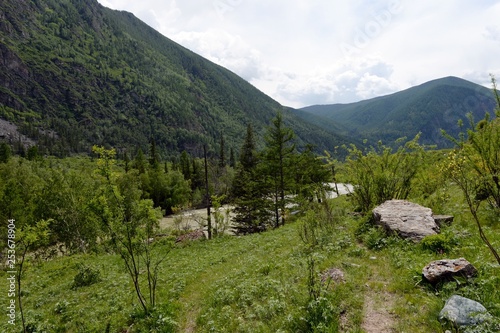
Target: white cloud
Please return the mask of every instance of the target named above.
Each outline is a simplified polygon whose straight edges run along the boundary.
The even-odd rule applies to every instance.
[[[330,67],[314,71],[299,75],[276,75],[276,81],[279,82],[274,88],[269,87],[270,94],[287,105],[297,107],[305,106],[313,104],[346,103],[367,98],[375,97],[384,94],[397,91],[398,87],[391,83],[389,79],[392,73],[391,66],[385,63],[380,59],[367,57],[369,58],[352,58],[347,60],[343,60]]]
[[[492,41],[496,42],[500,42],[500,25],[490,25],[485,27],[484,36],[486,38]]]
[[[113,8],[131,11],[163,34],[207,58],[235,72],[284,105],[297,106],[355,101],[389,93],[444,76],[459,76],[487,85],[490,73],[500,75],[500,27],[497,22],[500,15],[500,3],[493,0],[469,1],[465,0],[421,1],[397,0],[356,0],[348,2],[325,0],[312,1],[300,0],[213,0],[209,1],[141,0],[99,0],[102,4]]]
[[[388,94],[394,92],[396,87],[388,78],[381,77],[376,75],[372,75],[366,72],[359,80],[357,87],[356,86],[357,95],[363,99],[366,99]]]
[[[245,79],[249,81],[259,76],[259,71],[261,67],[260,62],[260,56],[259,52],[243,41],[241,37],[233,35],[223,30],[209,30],[204,32],[182,32],[172,36],[175,41],[197,53],[201,54],[208,59],[229,69],[237,73]]]

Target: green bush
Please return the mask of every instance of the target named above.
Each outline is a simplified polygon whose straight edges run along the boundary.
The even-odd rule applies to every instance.
[[[430,235],[423,238],[420,244],[422,249],[437,253],[447,253],[453,248],[454,244],[454,240],[444,234],[436,234],[434,235]]]
[[[88,266],[84,264],[80,264],[78,268],[78,273],[75,275],[72,286],[72,289],[75,289],[86,286],[89,286],[96,283],[100,281],[100,272],[98,269]]]
[[[308,328],[310,332],[332,332],[338,325],[340,310],[331,300],[326,297],[321,296],[315,299],[313,299],[307,304],[306,311],[306,320]]]
[[[370,229],[369,229],[367,233],[362,236],[362,240],[368,249],[373,250],[380,250],[384,248],[388,245],[387,238],[385,231],[380,227],[376,226]]]
[[[368,249],[373,250],[380,250],[384,248],[388,245],[387,237],[386,233],[381,226],[375,225],[371,216],[367,216],[359,222],[354,232],[355,235],[358,241],[362,242]]]
[[[380,141],[378,146],[363,151],[352,145],[348,150],[349,154],[346,161],[346,170],[348,181],[355,186],[351,199],[359,211],[366,213],[370,211],[375,206],[391,199],[407,199],[412,190],[412,185],[420,168],[423,154],[423,147],[418,144],[419,134],[413,140],[409,141],[402,145],[403,138],[395,143],[400,147],[394,152],[392,147],[385,146]]]
[[[178,323],[174,319],[172,314],[176,311],[175,307],[170,304],[163,304],[153,309],[147,316],[140,307],[136,307],[133,312],[130,316],[130,320],[129,324],[134,326],[134,332],[144,332],[165,333],[169,333],[176,332],[178,327]]]

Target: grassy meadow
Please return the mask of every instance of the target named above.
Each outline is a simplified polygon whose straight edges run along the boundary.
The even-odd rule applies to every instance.
[[[500,269],[480,239],[458,191],[451,186],[436,199],[436,194],[422,201],[444,208],[435,212],[455,215],[455,222],[442,230],[446,251],[431,249],[393,237],[388,237],[362,217],[351,214],[353,208],[347,196],[331,200],[330,207],[336,217],[315,247],[308,246],[301,235],[306,220],[323,218],[322,209],[319,205],[314,215],[296,216],[293,221],[281,228],[263,233],[239,237],[226,236],[207,241],[198,241],[172,245],[172,236],[162,240],[165,259],[160,268],[156,311],[145,319],[139,308],[132,284],[118,255],[105,253],[72,255],[44,260],[42,256],[29,258],[23,279],[23,303],[27,327],[30,332],[335,332],[370,332],[370,323],[386,320],[395,332],[443,332],[451,327],[438,321],[438,315],[448,296],[458,294],[481,302],[496,318],[500,318]],[[422,281],[422,268],[433,259],[466,257],[478,269],[479,275],[472,281],[459,280],[433,287]],[[344,281],[321,281],[321,273],[330,268],[339,268],[344,274]],[[494,246],[500,247],[499,223],[488,223],[485,228]],[[15,326],[9,325],[5,315],[0,324],[1,332],[22,332],[19,315]],[[0,304],[8,304],[7,292],[0,293]],[[2,271],[1,281],[6,281],[6,272]],[[494,332],[486,327],[481,332]]]

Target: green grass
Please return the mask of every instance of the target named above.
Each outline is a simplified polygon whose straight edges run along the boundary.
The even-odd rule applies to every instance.
[[[456,214],[455,223],[442,231],[452,239],[448,253],[438,254],[425,247],[383,235],[370,229],[355,237],[361,219],[344,214],[339,218],[332,235],[324,239],[313,253],[316,274],[332,267],[340,268],[345,274],[345,283],[331,283],[320,288],[320,296],[315,301],[309,298],[307,257],[299,235],[300,219],[274,231],[242,237],[227,237],[206,241],[199,241],[165,250],[166,260],[162,266],[158,286],[158,310],[149,318],[142,317],[128,276],[119,257],[109,254],[68,256],[40,262],[32,260],[26,270],[23,282],[23,300],[25,315],[34,332],[107,332],[123,332],[133,324],[134,332],[146,332],[156,327],[156,332],[171,332],[173,326],[179,332],[362,332],[363,308],[366,294],[373,298],[374,306],[387,307],[397,332],[443,332],[447,327],[438,322],[437,316],[447,298],[455,293],[479,301],[496,317],[500,318],[500,273],[494,259],[482,243],[461,204],[452,204],[449,213]],[[423,282],[421,276],[422,268],[433,259],[465,257],[479,269],[479,276],[471,282],[459,281],[432,287]],[[90,267],[99,273],[99,278],[88,286],[74,287],[74,278],[83,267]],[[499,225],[486,226],[491,242],[500,249]],[[21,332],[19,312],[15,330],[4,319],[0,323],[0,332]],[[342,198],[335,203],[346,208],[338,211],[349,211],[348,203]],[[0,304],[8,304],[7,293],[0,293]],[[367,248],[359,239],[376,246]],[[4,282],[7,274],[2,271],[0,278]],[[389,305],[383,302],[388,297],[393,301]]]

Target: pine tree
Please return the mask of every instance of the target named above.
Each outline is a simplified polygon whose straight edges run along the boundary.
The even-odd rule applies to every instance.
[[[146,163],[147,163],[143,152],[142,149],[139,148],[134,161],[134,168],[138,170],[140,174],[141,174],[145,173],[146,169]]]
[[[0,163],[7,163],[10,158],[12,154],[11,148],[10,147],[7,143],[3,142],[0,145]]]
[[[230,167],[234,168],[236,166],[236,162],[233,148],[231,148],[230,151],[229,163]]]
[[[192,190],[201,189],[202,189],[204,185],[204,181],[203,168],[200,164],[198,159],[192,159],[192,173],[191,186]]]
[[[299,197],[301,199],[312,202],[315,198],[319,201],[323,198],[325,193],[329,187],[329,183],[333,181],[333,175],[331,169],[334,165],[330,164],[326,164],[313,153],[313,148],[311,145],[307,145],[304,151],[300,155],[296,155],[293,162],[294,169],[292,170],[294,175],[294,191]]]
[[[190,180],[192,177],[191,167],[190,158],[187,152],[185,150],[181,153],[180,160],[180,170],[186,180]]]
[[[156,149],[156,143],[153,137],[150,142],[150,150],[149,163],[152,168],[156,170],[157,169],[160,167],[160,161],[159,156]]]
[[[39,157],[38,146],[34,145],[34,146],[29,147],[27,152],[27,156],[28,160],[35,160]]]
[[[125,174],[126,172],[127,174],[130,169],[130,160],[127,152],[125,150],[124,156],[125,172]]]
[[[220,146],[219,161],[219,168],[224,168],[226,163],[225,158],[225,145],[224,138],[221,134],[220,142]]]
[[[264,231],[268,227],[270,218],[269,209],[267,204],[265,188],[258,172],[258,158],[256,153],[252,127],[248,124],[246,137],[242,147],[240,157],[240,161],[237,167],[236,176],[233,183],[232,192],[235,204],[235,226],[233,227],[236,234],[246,234]]]
[[[273,201],[273,209],[274,213],[275,227],[279,227],[280,223],[280,215],[281,217],[281,225],[285,225],[286,192],[290,190],[291,186],[291,179],[290,168],[292,159],[296,152],[293,141],[295,137],[294,132],[289,128],[284,126],[282,113],[278,112],[276,116],[272,121],[272,125],[268,129],[265,138],[266,147],[263,154],[264,160],[264,172],[267,176],[268,183]]]
[[[257,166],[257,156],[255,148],[255,144],[252,125],[251,127],[250,123],[247,127],[247,132],[243,146],[240,153],[240,163],[244,169],[251,169]]]

